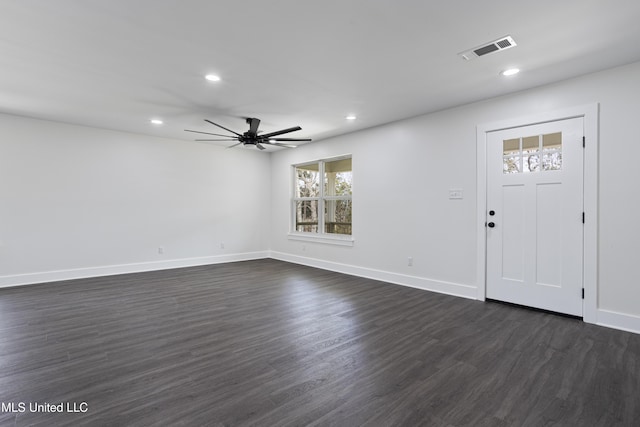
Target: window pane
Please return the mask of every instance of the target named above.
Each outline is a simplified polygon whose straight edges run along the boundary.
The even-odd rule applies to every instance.
[[[503,140],[503,173],[508,174],[515,173],[519,173],[521,168],[520,143],[520,139]]]
[[[325,232],[335,234],[344,234],[349,235],[351,234],[352,208],[352,200],[325,200]]]
[[[521,156],[517,155],[518,156],[505,156],[503,159],[503,173],[508,174],[515,173],[519,173],[520,171]]]
[[[528,154],[524,155],[523,160],[523,168],[524,172],[536,172],[540,170],[540,159],[539,154],[540,153],[536,152],[532,154]]]
[[[530,136],[522,139],[523,170],[523,172],[536,172],[540,170],[540,162],[539,145],[540,143],[539,136]]]
[[[324,179],[325,193],[326,196],[344,195],[352,195],[352,169],[351,158],[325,162],[325,175]]]
[[[543,170],[560,170],[562,167],[562,133],[558,133],[543,135],[543,154],[542,158]]]
[[[522,138],[523,144],[523,151],[528,152],[533,151],[537,151],[539,148],[539,137],[537,136],[529,136],[531,137],[526,137]]]
[[[295,201],[296,219],[295,230],[299,232],[318,232],[318,200],[306,200],[304,201]]]
[[[319,169],[317,162],[316,164],[297,166],[296,171],[297,184],[296,185],[296,197],[318,197],[320,192]]]
[[[519,154],[520,150],[520,142],[519,138],[515,139],[505,140],[503,142],[503,153],[506,157],[506,155]]]

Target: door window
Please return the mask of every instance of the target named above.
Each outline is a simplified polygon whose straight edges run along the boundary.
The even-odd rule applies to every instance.
[[[562,169],[562,132],[556,133],[530,136],[503,140],[503,174],[526,173],[557,170]]]

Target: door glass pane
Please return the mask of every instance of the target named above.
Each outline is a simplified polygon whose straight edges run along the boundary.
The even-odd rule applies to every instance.
[[[319,172],[319,165],[317,163],[309,165],[297,166],[296,169],[297,184],[296,189],[296,197],[300,198],[305,197],[318,197],[320,189]]]
[[[507,174],[514,173],[519,173],[521,170],[520,140],[520,139],[517,139],[503,140],[503,173]]]
[[[540,144],[538,136],[530,136],[522,139],[523,172],[536,172],[540,170],[540,161],[539,144]]]
[[[562,132],[550,134],[530,136],[516,139],[503,140],[503,173],[507,174],[516,173],[528,173],[541,171],[560,170],[562,167]]]
[[[352,204],[351,200],[325,200],[325,232],[327,233],[351,235]]]
[[[326,196],[348,195],[352,195],[352,166],[351,158],[325,162],[325,174],[324,179]]]
[[[295,203],[296,219],[295,230],[299,232],[318,232],[318,200],[305,200],[303,201],[296,201]]]
[[[543,170],[560,170],[562,167],[562,132],[550,134],[541,136],[543,140],[542,157],[542,164]]]

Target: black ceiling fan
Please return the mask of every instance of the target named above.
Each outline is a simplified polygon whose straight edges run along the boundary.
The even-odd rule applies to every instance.
[[[225,139],[197,139],[194,141],[239,141],[236,143],[226,148],[231,148],[241,144],[245,145],[255,145],[258,149],[263,150],[267,147],[263,145],[270,145],[289,148],[294,148],[297,146],[280,142],[296,142],[311,141],[311,139],[281,138],[277,136],[296,131],[301,130],[301,127],[297,126],[265,134],[258,134],[258,128],[261,120],[254,118],[247,118],[246,121],[249,126],[249,130],[241,134],[226,128],[205,118],[205,121],[222,129],[234,135],[223,135],[219,134],[185,129],[185,131],[216,136],[225,137]]]

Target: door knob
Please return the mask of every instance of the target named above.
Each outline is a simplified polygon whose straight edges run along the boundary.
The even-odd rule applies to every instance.
[[[495,211],[494,210],[490,210],[489,213],[490,216],[494,216],[495,215]]]
[[[487,224],[489,228],[493,228],[495,227],[495,223],[494,222],[490,222]]]

